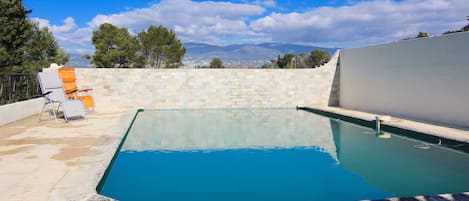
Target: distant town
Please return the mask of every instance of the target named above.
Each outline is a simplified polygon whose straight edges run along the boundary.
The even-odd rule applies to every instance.
[[[276,59],[279,55],[282,56],[288,53],[298,54],[305,53],[309,54],[312,51],[318,49],[326,51],[332,54],[339,48],[330,48],[302,45],[274,43],[250,44],[245,44],[221,46],[199,43],[185,43],[184,46],[187,49],[183,61],[184,66],[181,68],[198,68],[209,65],[209,64],[213,58],[220,58],[223,62],[224,66],[228,68],[258,68],[274,59]],[[83,58],[83,54],[71,54],[70,55],[70,60],[65,66],[84,67],[92,67],[89,60]]]

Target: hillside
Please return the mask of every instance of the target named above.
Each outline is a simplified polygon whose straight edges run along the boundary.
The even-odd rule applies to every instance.
[[[186,67],[192,67],[208,65],[212,58],[219,57],[227,67],[259,67],[273,59],[276,59],[278,55],[283,55],[287,53],[292,53],[296,54],[305,53],[309,53],[314,50],[319,49],[330,52],[331,54],[335,52],[336,48],[325,48],[303,45],[284,44],[274,43],[252,44],[233,45],[223,46],[218,46],[200,43],[186,43],[185,46],[187,50],[184,59],[184,63]]]
[[[324,50],[330,52],[331,54],[335,52],[336,48],[325,48],[312,46],[274,43],[252,44],[229,45],[225,46],[220,46],[201,43],[185,43],[184,45],[187,50],[183,62],[186,68],[190,68],[208,65],[213,58],[218,57],[222,60],[225,66],[230,67],[259,67],[273,59],[276,59],[278,55],[283,55],[287,53],[292,53],[296,54],[305,53],[309,53],[316,49]],[[81,54],[70,54],[71,58],[71,62],[70,66],[83,67],[90,67],[89,60],[83,59]]]

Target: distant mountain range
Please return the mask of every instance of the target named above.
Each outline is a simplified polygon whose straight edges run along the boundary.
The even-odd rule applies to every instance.
[[[213,58],[217,57],[221,59],[226,67],[260,67],[265,63],[277,58],[279,55],[283,55],[287,53],[292,53],[297,54],[306,53],[308,54],[314,50],[319,49],[326,51],[332,54],[338,49],[336,48],[327,48],[304,45],[285,44],[277,43],[247,44],[234,45],[220,46],[201,43],[185,43],[186,51],[183,61],[185,67],[189,68],[207,66]],[[71,54],[71,66],[84,67],[90,66],[88,60],[82,58],[82,55],[76,54]]]
[[[70,61],[63,66],[71,66],[81,68],[91,67],[90,60],[84,59],[82,54],[77,54],[71,53],[70,55],[69,53]]]
[[[303,45],[284,44],[276,43],[248,44],[221,46],[212,45],[200,43],[186,43],[184,45],[187,49],[184,61],[185,66],[192,67],[208,65],[212,59],[216,57],[220,58],[226,67],[260,67],[265,63],[277,58],[279,55],[283,55],[287,53],[301,54],[302,53],[308,53],[308,54],[314,50],[319,49],[330,52],[331,54],[335,52],[336,48],[326,48]]]

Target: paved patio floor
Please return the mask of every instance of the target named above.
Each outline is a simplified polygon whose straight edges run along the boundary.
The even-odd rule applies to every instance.
[[[76,120],[66,123],[61,119],[57,122],[53,120],[38,122],[38,114],[0,127],[0,200],[86,200],[95,193],[95,188],[102,174],[113,155],[133,116],[134,111],[111,111],[101,112],[97,111],[89,114],[85,120]]]

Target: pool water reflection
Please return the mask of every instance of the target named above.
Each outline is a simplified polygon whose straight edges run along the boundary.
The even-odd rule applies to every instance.
[[[469,157],[466,152],[454,150],[447,146],[437,145],[389,133],[389,139],[376,137],[372,129],[294,109],[254,109],[250,110],[152,110],[139,113],[121,149],[98,190],[101,194],[120,200],[347,200],[376,199],[396,196],[431,195],[441,193],[469,191]]]

